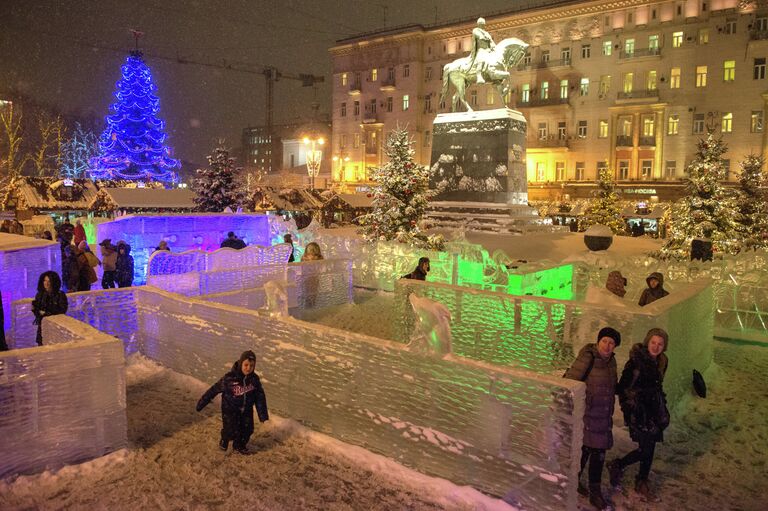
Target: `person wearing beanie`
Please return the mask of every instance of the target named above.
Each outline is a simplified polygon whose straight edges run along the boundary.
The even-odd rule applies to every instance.
[[[663,432],[669,424],[670,418],[662,385],[668,362],[665,352],[668,345],[668,333],[660,328],[652,328],[647,333],[643,343],[637,343],[632,348],[617,387],[620,405],[632,439],[638,443],[638,447],[623,457],[612,461],[608,466],[612,486],[621,486],[624,469],[633,464],[639,462],[640,466],[635,482],[635,490],[644,500],[653,501],[657,499],[651,491],[648,481],[656,443],[663,441]]]
[[[607,509],[610,504],[604,497],[601,490],[601,481],[606,451],[613,446],[612,425],[617,377],[617,366],[613,350],[621,344],[621,333],[610,327],[603,327],[598,334],[596,343],[591,343],[584,346],[569,369],[565,372],[564,377],[585,382],[586,386],[586,403],[583,421],[584,425],[583,441],[579,477],[579,493],[589,496],[590,503],[599,509]],[[582,485],[581,476],[588,463],[588,489]]]
[[[242,454],[248,454],[247,445],[254,430],[253,407],[255,406],[260,422],[266,422],[269,418],[265,394],[258,375],[254,372],[256,356],[252,350],[243,352],[230,371],[223,376],[219,381],[208,389],[197,403],[196,409],[199,413],[217,394],[222,394],[222,427],[219,445],[221,450],[226,451],[230,441],[233,442],[233,449]]]

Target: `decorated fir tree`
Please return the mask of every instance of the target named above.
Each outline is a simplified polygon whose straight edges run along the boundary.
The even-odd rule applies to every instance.
[[[361,218],[365,238],[369,240],[394,240],[412,245],[439,249],[442,245],[442,238],[426,236],[420,229],[419,224],[427,208],[429,193],[428,194],[429,169],[413,162],[413,152],[407,130],[397,127],[388,137],[385,148],[385,152],[389,161],[373,172],[373,178],[378,184],[374,192],[373,211]]]
[[[228,207],[234,210],[243,203],[245,193],[239,178],[240,169],[235,167],[233,158],[229,157],[229,151],[221,147],[217,147],[212,154],[207,157],[209,163],[208,168],[196,170],[197,177],[193,180],[192,188],[195,193],[194,201],[198,211],[209,212],[221,212]]]
[[[689,257],[692,240],[698,238],[711,239],[714,253],[727,254],[737,253],[741,247],[738,225],[739,214],[733,196],[720,184],[725,178],[725,168],[722,156],[727,150],[726,145],[710,133],[705,140],[699,140],[696,156],[686,169],[686,187],[687,195],[674,204],[669,217],[670,221],[669,238],[661,250],[661,254],[666,257],[683,258]]]
[[[597,183],[598,187],[595,198],[591,199],[585,210],[584,216],[581,222],[581,228],[584,229],[593,225],[604,225],[610,228],[614,234],[623,234],[625,231],[625,222],[622,216],[622,212],[618,196],[615,190],[615,185],[612,171],[605,167],[600,169],[597,178]]]
[[[176,179],[175,169],[180,167],[180,162],[171,157],[171,150],[165,143],[164,123],[159,117],[160,103],[149,67],[144,63],[141,51],[133,50],[122,67],[122,78],[117,82],[116,101],[110,107],[110,114],[106,118],[106,126],[99,140],[99,155],[91,160],[90,174],[93,179],[134,180],[172,182]]]
[[[763,173],[763,168],[765,161],[762,156],[750,155],[741,163],[741,173],[739,179],[738,202],[739,206],[739,228],[744,248],[764,248],[768,243],[768,209],[764,193],[759,189],[765,182],[765,177]]]

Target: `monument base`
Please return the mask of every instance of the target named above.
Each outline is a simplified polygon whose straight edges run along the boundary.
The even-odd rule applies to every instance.
[[[430,227],[441,229],[453,229],[483,231],[505,234],[520,234],[541,231],[552,231],[551,220],[539,216],[535,209],[525,204],[511,204],[480,202],[448,201],[430,202],[426,217]]]

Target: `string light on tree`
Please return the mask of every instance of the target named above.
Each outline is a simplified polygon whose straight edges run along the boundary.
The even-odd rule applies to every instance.
[[[170,148],[165,145],[166,138],[164,121],[159,118],[160,102],[156,94],[157,88],[154,84],[151,71],[144,61],[137,42],[137,49],[131,51],[123,66],[121,79],[117,82],[116,101],[110,107],[110,114],[106,118],[106,126],[99,140],[99,155],[91,160],[91,177],[95,179],[154,180],[173,183],[176,179],[175,169],[180,168],[180,161],[172,158]],[[134,32],[137,41],[140,33]]]

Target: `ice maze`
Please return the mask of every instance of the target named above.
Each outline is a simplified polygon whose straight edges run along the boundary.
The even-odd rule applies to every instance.
[[[0,354],[0,438],[25,440],[29,421],[83,421],[90,412],[86,402],[97,404],[89,436],[74,436],[72,449],[45,458],[45,451],[0,460],[1,474],[27,473],[99,455],[125,445],[125,399],[123,355],[138,352],[178,372],[211,383],[220,377],[243,350],[254,349],[271,410],[339,439],[378,452],[422,472],[466,484],[519,505],[523,509],[577,509],[575,481],[579,466],[584,400],[584,383],[562,379],[561,374],[583,343],[592,342],[599,327],[609,324],[619,329],[625,339],[616,355],[622,365],[633,342],[639,342],[648,328],[656,325],[670,331],[670,367],[665,386],[672,405],[690,394],[690,368],[705,371],[712,359],[712,287],[707,279],[676,283],[673,295],[642,309],[600,307],[578,299],[591,277],[576,265],[534,266],[500,271],[475,253],[431,253],[434,282],[400,281],[392,278],[413,270],[414,254],[348,246],[350,250],[368,250],[366,258],[351,260],[329,246],[325,260],[286,265],[289,246],[280,244],[269,248],[254,247],[241,251],[192,249],[182,253],[154,253],[146,262],[148,286],[70,294],[69,316],[45,319],[44,348],[36,347],[30,299],[16,300],[10,308],[12,352]],[[350,303],[353,297],[353,283],[376,288],[383,284],[393,291],[397,319],[396,339],[384,340],[299,320],[301,310]],[[115,381],[117,396],[90,392],[77,407],[54,409],[40,404],[33,410],[18,400],[21,393],[44,394],[48,384],[18,377],[20,370],[50,378],[43,365],[28,362],[57,349],[56,363],[69,360],[66,387],[86,387],[96,381],[91,373],[77,371],[84,356],[104,371],[119,371],[119,376],[98,373]],[[444,354],[408,345],[416,325],[408,294],[439,302],[450,315],[451,341]],[[110,346],[109,358],[94,348]],[[84,336],[89,352],[79,351]],[[285,306],[293,316],[279,312]]]

